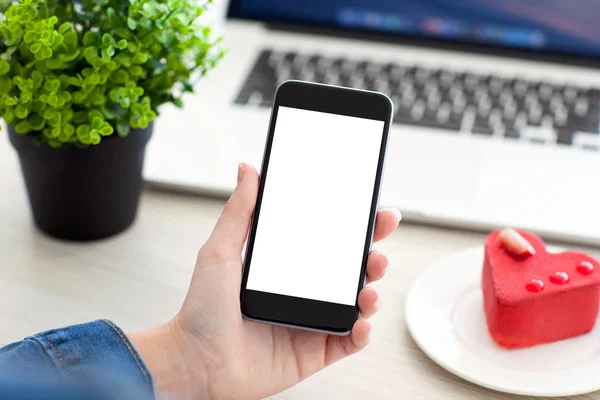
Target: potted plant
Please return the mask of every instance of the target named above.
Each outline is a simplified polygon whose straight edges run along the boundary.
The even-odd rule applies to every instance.
[[[17,151],[35,223],[43,231],[53,236],[73,240],[92,240],[116,234],[131,225],[135,218],[141,186],[145,147],[150,137],[159,106],[168,102],[182,107],[182,94],[193,91],[192,79],[203,76],[222,56],[209,27],[199,20],[210,0],[200,6],[196,0],[0,0],[0,116],[7,122],[10,141]]]

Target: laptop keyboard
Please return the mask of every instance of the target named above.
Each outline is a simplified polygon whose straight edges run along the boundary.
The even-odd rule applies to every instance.
[[[293,79],[378,91],[387,94],[394,103],[394,123],[442,129],[451,132],[461,132],[475,135],[504,137],[509,140],[523,140],[541,144],[575,145],[586,150],[598,150],[600,145],[599,124],[600,91],[595,88],[589,88],[520,79],[510,79],[501,77],[394,64],[387,64],[341,58],[331,58],[315,54],[304,54],[263,50],[259,56],[235,100],[235,104],[271,107],[276,89],[282,81]]]

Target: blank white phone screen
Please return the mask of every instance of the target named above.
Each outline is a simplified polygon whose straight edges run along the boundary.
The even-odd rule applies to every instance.
[[[284,107],[279,107],[249,271],[246,289],[354,306],[357,292],[384,128],[383,121]]]

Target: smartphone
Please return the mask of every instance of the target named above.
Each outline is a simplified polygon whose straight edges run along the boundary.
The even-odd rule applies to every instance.
[[[241,310],[244,317],[251,320],[343,335],[350,332],[359,315],[357,297],[365,282],[366,264],[371,247],[393,107],[389,98],[381,93],[296,81],[286,81],[277,88],[262,164],[259,191],[247,242],[241,292]]]

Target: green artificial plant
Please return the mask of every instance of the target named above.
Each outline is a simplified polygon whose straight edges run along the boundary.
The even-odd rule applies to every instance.
[[[201,4],[194,0],[0,0],[0,116],[20,134],[30,134],[54,147],[70,144],[81,145],[95,145],[101,142],[101,138],[115,134],[126,137],[133,129],[144,128],[156,118],[158,107],[166,102],[182,107],[182,94],[193,91],[192,80],[203,75],[214,66],[222,54],[211,35],[211,28],[198,20],[211,0]]]

